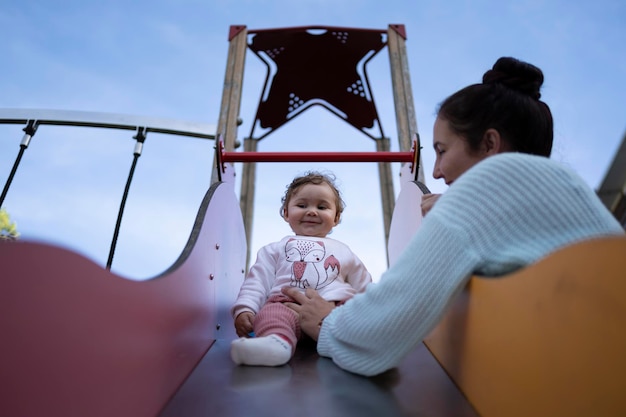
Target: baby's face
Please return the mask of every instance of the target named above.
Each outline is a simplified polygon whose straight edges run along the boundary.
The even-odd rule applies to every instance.
[[[294,192],[286,207],[285,218],[296,235],[321,237],[325,237],[338,222],[337,215],[337,208],[335,202],[335,194],[330,186],[326,183],[318,184],[309,183],[304,185]]]

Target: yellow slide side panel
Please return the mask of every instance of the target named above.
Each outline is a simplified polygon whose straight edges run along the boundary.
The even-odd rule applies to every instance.
[[[591,240],[567,247],[520,271],[500,278],[473,277],[464,291],[453,303],[446,316],[425,340],[427,346],[482,417],[626,416],[626,237]]]

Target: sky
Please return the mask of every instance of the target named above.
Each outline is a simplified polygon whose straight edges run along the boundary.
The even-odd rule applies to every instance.
[[[572,1],[400,0],[241,0],[111,1],[0,0],[0,109],[46,109],[111,113],[217,124],[225,75],[230,25],[245,25],[249,30],[314,25],[386,30],[389,24],[405,24],[407,35],[406,47],[427,187],[434,192],[445,192],[446,185],[433,179],[432,129],[437,104],[461,87],[477,82],[500,56],[513,56],[542,68],[545,78],[542,96],[552,110],[555,121],[555,140],[552,158],[575,170],[595,190],[601,182],[626,131],[626,3],[621,0]],[[133,131],[41,126],[25,152],[4,204],[24,239],[41,241],[69,248],[105,266],[122,195],[133,156]],[[201,200],[210,185],[214,142],[209,140],[149,133],[138,161],[111,269],[124,278],[140,280],[159,275],[175,261],[187,241]],[[255,215],[250,249],[254,255],[260,247],[291,232],[279,214],[280,200],[291,178],[312,169],[334,172],[346,204],[343,219],[330,236],[348,243],[377,280],[387,266],[376,164],[268,163],[257,165]],[[260,142],[258,151],[374,151],[374,141],[317,105]],[[372,91],[385,134],[391,138],[393,152],[398,149],[387,49],[383,49],[367,67]],[[250,51],[246,57],[238,139],[248,135],[262,89],[266,69]],[[4,186],[18,153],[24,125],[0,124],[0,178]],[[397,165],[393,165],[396,196],[400,190]]]

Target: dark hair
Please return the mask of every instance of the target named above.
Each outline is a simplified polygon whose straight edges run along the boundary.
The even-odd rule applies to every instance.
[[[339,222],[341,215],[345,208],[345,204],[337,187],[335,184],[335,176],[332,174],[325,174],[315,171],[308,171],[304,175],[296,177],[286,188],[285,194],[281,199],[281,206],[280,211],[281,217],[284,217],[288,204],[294,193],[303,186],[309,184],[314,184],[318,185],[324,183],[329,185],[335,196],[335,202],[337,213],[336,212],[337,222]]]
[[[551,112],[547,104],[540,100],[540,89],[544,80],[542,71],[534,65],[509,57],[502,57],[485,73],[481,84],[473,84],[458,91],[443,101],[438,108],[438,116],[447,121],[454,132],[466,138],[472,151],[478,149],[486,130],[492,128],[498,131],[503,139],[513,151],[546,156],[550,156],[553,140],[553,121]]]

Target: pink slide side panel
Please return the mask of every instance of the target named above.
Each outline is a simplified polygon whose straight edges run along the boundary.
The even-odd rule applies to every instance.
[[[417,182],[412,179],[413,175],[407,163],[401,170],[401,190],[396,201],[390,227],[388,243],[388,254],[389,264],[393,265],[404,250],[413,236],[421,225],[423,217],[421,211],[421,206],[422,196],[429,193],[429,191],[424,184]]]
[[[97,416],[136,417],[157,415],[217,338],[233,324],[218,322],[220,303],[227,304],[244,277],[246,245],[239,204],[230,184],[215,184],[207,193],[188,243],[178,261],[162,275],[147,281],[131,281],[110,272],[84,257],[66,249],[35,242],[20,241],[0,243],[0,416]]]

